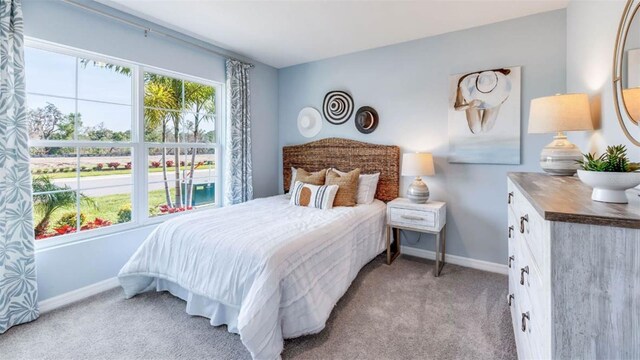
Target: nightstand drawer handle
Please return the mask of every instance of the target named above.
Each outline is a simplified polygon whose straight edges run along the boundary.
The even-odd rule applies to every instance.
[[[524,214],[526,215],[520,217],[520,232],[523,233],[525,232],[525,227],[524,223],[529,221],[528,214]]]
[[[425,220],[424,218],[416,216],[405,215],[401,215],[401,218],[409,220],[421,221]]]
[[[512,255],[513,256],[509,256],[508,261],[508,267],[511,268],[512,261],[516,260],[514,259],[516,258]]]
[[[514,294],[510,294],[509,296],[508,294],[508,305],[511,306],[512,304],[513,299],[514,301]]]
[[[508,238],[512,238],[512,234],[514,230],[514,226],[512,225],[508,227]]]
[[[511,204],[512,203],[512,199],[514,195],[514,193],[513,192],[509,192],[508,195],[508,204]]]
[[[521,268],[521,275],[520,284],[523,285],[525,284],[524,276],[525,272],[528,276],[529,272],[529,267],[527,266],[523,267],[525,268]]]

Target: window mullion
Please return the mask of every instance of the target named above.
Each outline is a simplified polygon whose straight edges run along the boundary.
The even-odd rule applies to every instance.
[[[135,156],[136,164],[134,167],[134,215],[138,223],[145,223],[148,219],[148,192],[146,188],[148,181],[148,172],[146,169],[148,162],[148,152],[145,143],[144,99],[144,68],[141,66],[136,66],[136,81],[134,95],[135,93],[136,112],[135,117],[136,121],[135,126],[136,130],[135,151]]]
[[[75,146],[76,154],[76,189],[75,193],[76,203],[76,232],[81,231],[81,207],[80,200],[81,196],[80,187],[80,146]],[[74,112],[73,117],[74,127],[73,138],[76,142],[79,138],[78,133],[79,132],[78,123],[78,103],[79,89],[78,91],[79,83],[79,58],[75,56],[75,87]]]

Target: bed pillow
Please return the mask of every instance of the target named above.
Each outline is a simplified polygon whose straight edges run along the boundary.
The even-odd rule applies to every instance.
[[[309,172],[303,169],[300,168],[296,169],[294,181],[291,183],[294,184],[299,181],[307,184],[318,185],[325,185],[325,180],[327,169],[323,169],[319,171],[315,172]]]
[[[357,200],[357,204],[371,204],[374,200],[380,175],[380,172],[372,174],[360,174],[358,181]],[[341,175],[347,174],[336,169],[330,169]]]
[[[331,168],[327,173],[325,183],[325,185],[338,185],[339,188],[334,201],[334,206],[356,206],[358,184],[360,169],[356,169],[346,173],[340,174]]]
[[[308,184],[298,181],[296,181],[291,191],[291,195],[290,204],[292,205],[322,209],[331,209],[333,206],[334,200],[339,189],[339,185],[316,185]]]

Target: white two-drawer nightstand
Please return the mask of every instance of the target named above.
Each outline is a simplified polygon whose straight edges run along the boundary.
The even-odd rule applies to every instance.
[[[397,198],[387,204],[387,264],[391,264],[396,257],[400,255],[400,230],[407,230],[424,233],[436,234],[436,267],[434,272],[434,276],[438,277],[445,262],[446,228],[446,203],[437,201],[430,201],[425,204],[416,204],[405,198]],[[392,253],[391,244],[391,233],[394,229],[395,249],[395,253]]]

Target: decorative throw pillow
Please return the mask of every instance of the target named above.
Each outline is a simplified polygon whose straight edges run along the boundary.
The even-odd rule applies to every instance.
[[[319,186],[296,181],[291,191],[291,195],[290,204],[300,206],[322,209],[331,209],[333,206],[334,200],[339,189],[339,185],[323,185]]]
[[[358,182],[357,199],[357,204],[371,204],[374,200],[380,175],[380,172],[372,174],[360,174]],[[330,169],[341,175],[347,174],[336,169]]]
[[[296,171],[295,179],[292,184],[299,181],[307,184],[318,185],[325,185],[325,180],[327,169],[325,169],[315,172],[311,173],[303,169],[299,168]]]
[[[358,168],[342,175],[332,169],[329,170],[326,176],[325,185],[338,185],[339,188],[334,201],[334,206],[356,206],[358,184],[360,169]]]

